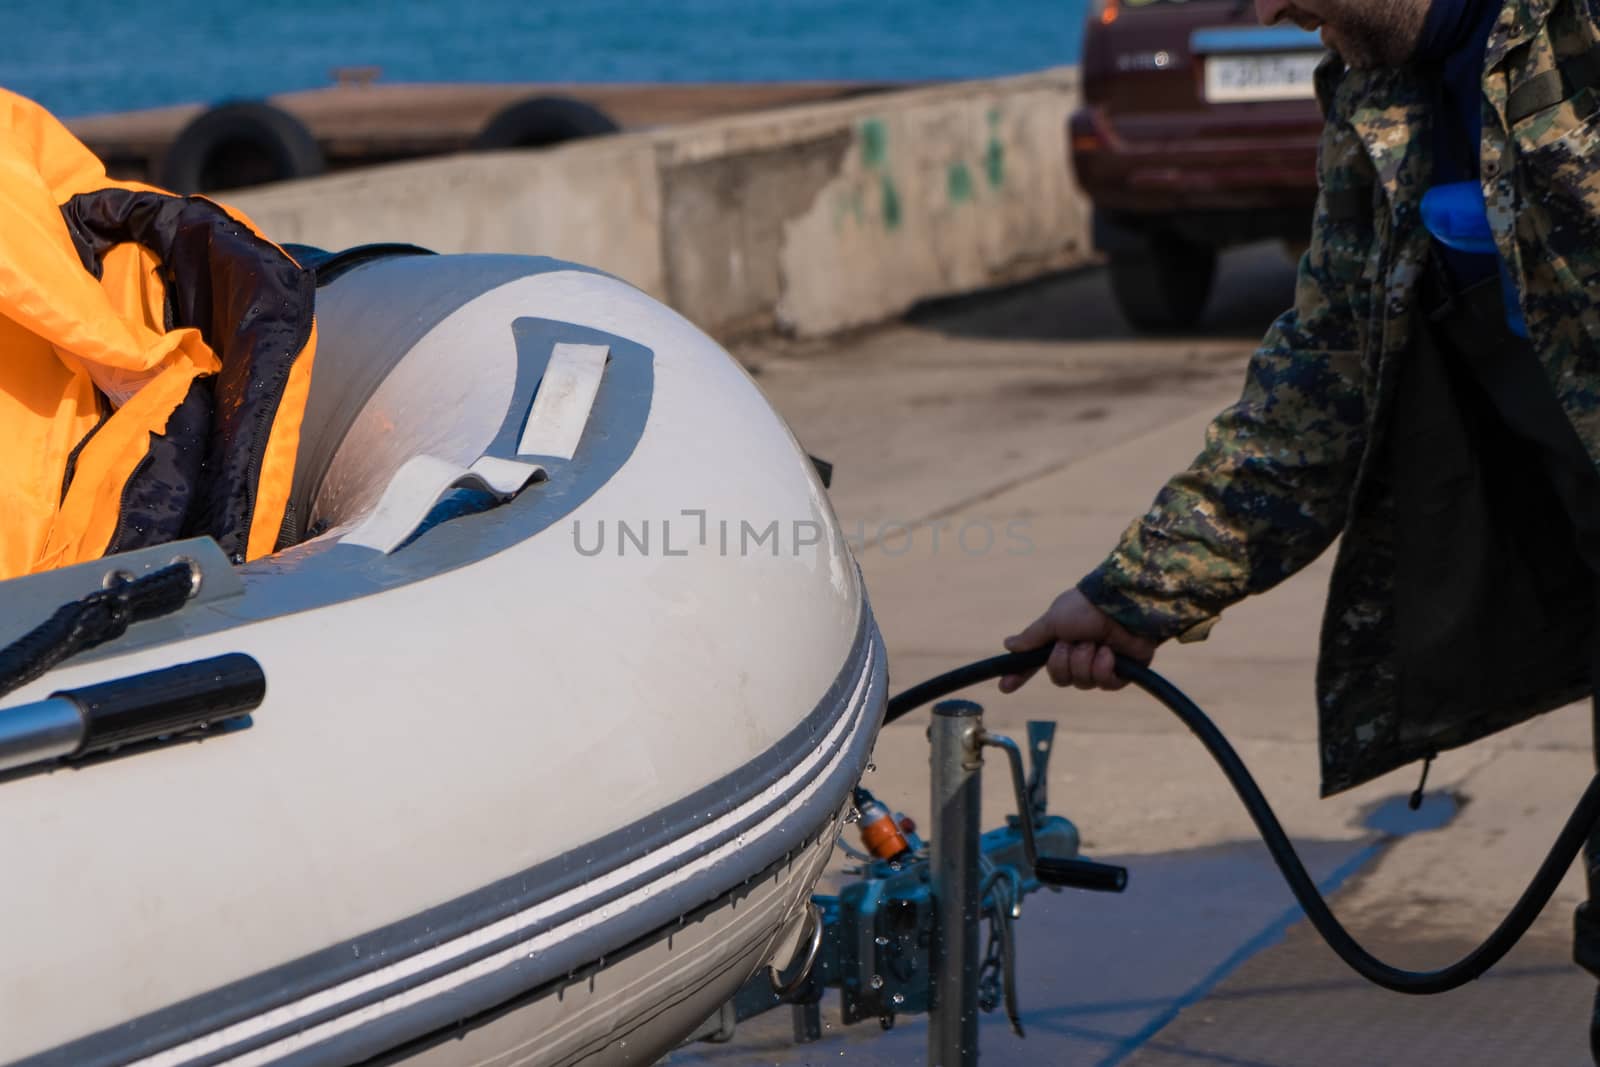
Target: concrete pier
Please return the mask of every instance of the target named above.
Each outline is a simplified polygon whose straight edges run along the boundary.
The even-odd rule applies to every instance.
[[[1089,209],[1071,177],[1064,125],[1079,96],[1076,67],[1011,78],[948,84],[706,120],[541,149],[413,161],[225,194],[276,239],[336,248],[374,241],[410,241],[443,252],[507,252],[551,255],[601,267],[664,300],[722,339],[776,331],[810,339],[886,320],[926,299],[1012,282],[1087,261]]]
[[[320,145],[330,171],[464,151],[498,112],[521,101],[535,99],[571,100],[596,108],[623,130],[641,130],[723,116],[856,97],[892,87],[878,83],[832,82],[661,84],[384,83],[377,68],[351,68],[335,71],[336,85],[274,94],[263,101],[299,121]],[[209,105],[194,103],[67,119],[66,125],[107,163],[114,177],[156,181],[163,157],[185,126],[209,110]]]

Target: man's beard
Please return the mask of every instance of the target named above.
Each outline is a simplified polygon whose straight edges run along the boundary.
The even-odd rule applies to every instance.
[[[1334,45],[1346,63],[1355,68],[1398,67],[1408,62],[1414,53],[1421,35],[1429,4],[1427,0],[1350,0],[1333,28]]]

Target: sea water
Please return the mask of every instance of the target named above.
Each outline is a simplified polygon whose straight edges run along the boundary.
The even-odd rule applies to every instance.
[[[0,0],[0,85],[33,98],[63,116],[181,103],[253,97],[329,84],[336,67],[376,66],[384,81],[669,82],[828,80],[911,81],[998,76],[1076,63],[1088,0],[426,0],[258,0],[242,4],[168,0]]]

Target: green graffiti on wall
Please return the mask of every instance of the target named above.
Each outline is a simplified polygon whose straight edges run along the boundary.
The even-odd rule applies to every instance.
[[[887,130],[881,119],[868,119],[862,123],[860,130],[863,161],[867,167],[875,169],[880,168],[884,165],[887,154]]]
[[[901,223],[901,207],[898,193],[892,179],[886,174],[881,177],[882,216],[886,229],[895,230]]]
[[[985,154],[985,170],[990,188],[997,188],[1005,183],[1005,149],[1000,137],[1000,113],[998,109],[991,109],[988,114],[989,138]]]
[[[947,196],[952,203],[964,203],[972,200],[974,193],[972,175],[966,164],[958,161],[949,165],[947,169]]]
[[[868,170],[880,172],[878,179],[881,218],[885,227],[890,230],[898,228],[902,219],[901,203],[899,194],[893,179],[887,171],[888,139],[887,127],[881,119],[871,118],[861,123],[859,134],[863,163]],[[859,190],[855,194],[855,214],[858,224],[862,219],[863,207]]]

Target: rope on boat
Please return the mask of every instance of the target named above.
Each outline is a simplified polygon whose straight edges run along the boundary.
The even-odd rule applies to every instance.
[[[0,651],[0,698],[33,681],[69,657],[122,635],[130,624],[175,612],[183,606],[196,589],[195,571],[189,562],[179,561],[141,577],[117,579],[110,587],[59,607],[48,619]]]

